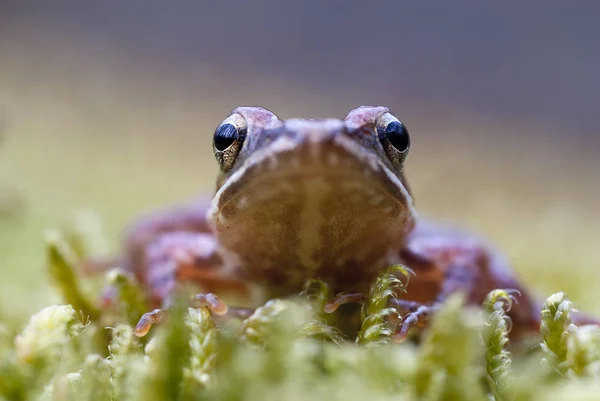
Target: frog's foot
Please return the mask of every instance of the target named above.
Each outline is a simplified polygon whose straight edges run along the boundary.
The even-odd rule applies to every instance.
[[[148,333],[152,326],[159,323],[163,321],[166,315],[166,309],[156,309],[151,312],[146,313],[142,316],[137,324],[134,329],[135,336],[140,337],[144,337]]]
[[[254,308],[250,308],[227,305],[214,294],[210,293],[206,294],[199,294],[194,297],[192,301],[193,307],[197,309],[204,308],[209,308],[214,315],[220,317],[231,317],[246,318],[253,314],[255,310]]]
[[[190,305],[196,309],[207,308],[216,316],[244,316],[249,315],[253,312],[244,308],[234,308],[229,306],[212,293],[205,294],[199,294],[194,297]],[[139,337],[145,336],[149,331],[153,325],[163,322],[167,315],[169,308],[164,308],[162,309],[156,309],[143,315],[137,324],[134,330],[134,334]]]
[[[228,314],[229,307],[214,294],[210,293],[205,294],[199,294],[195,296],[191,304],[194,308],[208,308],[215,316],[222,316]],[[167,315],[169,308],[165,308],[161,309],[156,309],[150,312],[146,313],[141,317],[134,330],[134,334],[139,337],[145,336],[149,331],[153,325],[163,322]]]
[[[324,308],[324,312],[329,314],[334,312],[341,306],[346,304],[355,303],[363,303],[367,296],[363,293],[358,292],[356,293],[340,293],[336,295],[331,299],[325,303]]]
[[[395,343],[400,343],[406,340],[411,329],[416,326],[424,326],[430,315],[434,313],[439,309],[440,303],[435,303],[428,305],[417,302],[398,299],[389,300],[391,305],[401,311],[406,311],[408,312],[403,318],[396,330],[392,338]]]
[[[220,256],[217,252],[217,242],[212,235],[204,233],[196,233],[183,231],[159,234],[152,242],[146,243],[138,256],[125,255],[124,259],[86,260],[83,266],[84,273],[92,274],[118,267],[124,271],[135,275],[147,290],[153,307],[161,306],[174,293],[181,283],[190,282],[200,285],[205,292],[216,293],[231,291],[242,296],[246,295],[249,290],[247,284],[238,279],[228,276],[222,268],[222,261]],[[100,300],[105,307],[109,307],[113,304],[116,293],[114,287],[107,285]]]
[[[409,330],[416,326],[421,326],[425,324],[429,316],[438,309],[439,303],[428,305],[418,302],[395,298],[391,298],[388,303],[389,306],[398,310],[398,316],[404,316],[394,334],[393,340],[398,343],[404,341],[408,336]],[[340,293],[334,296],[331,300],[327,301],[324,307],[325,313],[333,313],[341,306],[347,304],[356,303],[363,304],[368,296],[366,294],[357,292],[358,293]]]

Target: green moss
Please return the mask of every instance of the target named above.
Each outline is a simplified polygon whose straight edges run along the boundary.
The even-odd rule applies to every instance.
[[[511,363],[511,356],[506,347],[511,324],[511,320],[506,313],[512,308],[514,300],[510,291],[502,290],[496,290],[489,293],[485,300],[483,305],[488,314],[482,333],[483,340],[485,348],[485,363],[488,385],[496,400],[505,400],[510,398],[505,393],[510,386],[512,378]]]
[[[481,307],[467,306],[461,293],[453,295],[431,316],[419,342],[409,341],[394,345],[390,340],[399,321],[388,301],[404,292],[410,272],[401,266],[393,266],[377,277],[362,308],[360,329],[355,338],[343,337],[322,309],[331,295],[325,283],[312,281],[297,298],[270,300],[247,318],[215,319],[208,309],[194,309],[187,298],[177,298],[164,321],[152,328],[147,338],[139,339],[134,335],[133,324],[148,307],[140,287],[133,277],[115,270],[104,277],[104,283],[116,289],[116,306],[111,308],[100,308],[99,291],[82,285],[74,261],[85,256],[91,246],[78,246],[77,252],[68,244],[87,243],[81,239],[65,241],[59,232],[49,241],[47,259],[53,281],[65,304],[50,305],[31,317],[27,326],[16,331],[0,322],[0,400],[113,401],[152,400],[303,400],[307,399],[382,400],[496,400],[532,401],[555,399],[597,399],[600,367],[600,328],[593,326],[575,327],[570,321],[571,303],[564,293],[552,294],[541,309],[543,319],[537,349],[525,352],[519,348],[507,351],[510,322],[506,314],[512,303],[510,292],[500,289],[490,293]],[[96,342],[99,332],[109,336],[109,342]]]
[[[417,366],[414,385],[416,395],[420,398],[435,400],[486,400],[486,392],[482,385],[482,380],[484,367],[483,361],[483,345],[479,339],[483,324],[482,317],[473,310],[464,308],[464,300],[462,294],[457,294],[448,299],[445,305],[433,316],[429,330],[425,332],[423,342],[419,349]]]
[[[394,298],[405,291],[405,284],[402,278],[407,282],[412,272],[404,266],[397,265],[384,270],[375,280],[371,287],[367,299],[362,308],[362,325],[360,330],[356,339],[357,344],[364,345],[380,345],[390,342],[395,330],[395,323],[398,319],[396,308],[388,307],[388,303],[390,299]]]
[[[101,313],[86,296],[82,290],[79,278],[76,273],[76,268],[78,259],[76,254],[68,244],[61,233],[57,231],[52,231],[47,234],[46,239],[47,244],[46,255],[47,267],[52,283],[59,291],[64,300],[80,313],[83,320],[88,319],[97,320]]]
[[[543,305],[541,313],[542,319],[540,327],[540,331],[543,337],[543,341],[541,347],[544,354],[544,362],[551,368],[560,374],[565,374],[568,369],[567,354],[568,344],[568,340],[575,328],[571,321],[571,313],[572,303],[564,292],[559,292],[549,297]]]
[[[147,310],[147,300],[142,288],[132,275],[119,269],[115,269],[108,272],[106,279],[107,288],[110,288],[113,300],[114,308],[117,314],[117,319],[128,322],[131,325],[135,325]]]
[[[590,325],[580,327],[572,333],[567,342],[567,363],[569,368],[572,373],[578,376],[600,378],[600,327]]]

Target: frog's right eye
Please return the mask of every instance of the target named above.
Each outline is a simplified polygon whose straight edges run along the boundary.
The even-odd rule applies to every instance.
[[[227,171],[232,168],[241,149],[246,136],[247,124],[241,115],[235,114],[226,119],[216,128],[213,139],[213,147],[215,156],[223,172]]]
[[[410,148],[410,139],[408,131],[402,122],[390,113],[385,113],[376,120],[375,127],[379,140],[392,164],[398,169],[401,170]]]
[[[220,125],[216,130],[214,136],[214,146],[216,151],[224,151],[232,145],[239,137],[239,133],[235,126],[229,123],[225,123]]]

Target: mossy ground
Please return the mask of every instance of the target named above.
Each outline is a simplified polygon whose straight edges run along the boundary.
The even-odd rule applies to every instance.
[[[512,347],[507,336],[511,324],[505,313],[513,302],[510,292],[502,289],[492,292],[480,307],[466,306],[461,294],[451,297],[435,315],[418,340],[393,343],[394,311],[385,308],[392,289],[405,285],[393,273],[407,273],[401,266],[390,267],[374,282],[361,314],[362,326],[356,338],[345,337],[333,326],[327,325],[322,310],[327,291],[326,283],[311,282],[304,293],[295,298],[270,300],[247,319],[215,319],[208,309],[193,309],[185,297],[176,302],[165,321],[155,326],[147,337],[137,338],[132,327],[147,308],[142,290],[130,276],[115,269],[97,280],[82,279],[77,271],[77,262],[94,251],[99,242],[93,219],[83,216],[84,223],[63,232],[52,232],[47,237],[46,265],[54,287],[63,302],[48,306],[32,316],[24,328],[0,323],[0,400],[301,400],[305,399],[384,400],[514,400],[597,399],[600,389],[600,329],[592,326],[575,327],[571,322],[574,306],[564,293],[552,294],[543,306],[540,335],[531,338],[527,344]],[[101,308],[98,302],[100,289],[107,284],[115,286],[118,299],[116,308]]]

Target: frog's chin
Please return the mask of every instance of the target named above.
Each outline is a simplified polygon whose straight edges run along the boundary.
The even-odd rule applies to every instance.
[[[382,168],[373,168],[341,147],[331,147],[314,153],[297,151],[277,154],[273,160],[266,160],[245,170],[244,176],[222,187],[214,200],[211,217],[216,234],[225,251],[235,256],[236,261],[247,269],[245,274],[258,280],[267,277],[266,281],[298,284],[299,280],[323,275],[327,268],[338,268],[352,278],[357,266],[380,267],[391,246],[400,244],[412,229],[414,216],[411,199],[404,187],[397,185]]]

